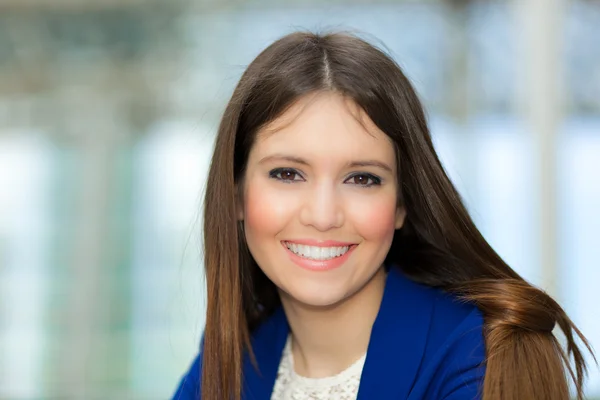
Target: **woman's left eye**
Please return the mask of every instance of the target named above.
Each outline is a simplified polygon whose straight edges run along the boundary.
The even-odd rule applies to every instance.
[[[381,185],[381,179],[373,175],[369,174],[357,174],[350,177],[346,182],[360,186],[369,187],[375,185]]]

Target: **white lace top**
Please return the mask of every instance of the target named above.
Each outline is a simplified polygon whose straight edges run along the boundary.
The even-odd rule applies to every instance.
[[[279,367],[277,376],[272,395],[270,400],[356,400],[362,371],[366,356],[366,354],[345,370],[334,376],[322,378],[308,378],[297,375],[294,370],[294,366],[293,355],[291,349],[291,336],[288,337]]]

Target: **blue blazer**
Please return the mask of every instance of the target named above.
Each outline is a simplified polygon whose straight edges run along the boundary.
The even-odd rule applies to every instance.
[[[485,350],[482,315],[476,307],[461,302],[439,290],[418,284],[405,277],[397,267],[392,267],[388,274],[381,306],[373,326],[360,382],[358,400],[401,399],[469,400],[481,398],[481,391],[485,370]],[[283,309],[279,308],[276,312],[253,332],[251,341],[261,374],[254,369],[247,355],[244,359],[242,400],[269,400],[273,389],[282,353],[289,332],[289,328]],[[200,400],[201,357],[198,355],[180,384],[172,400]]]

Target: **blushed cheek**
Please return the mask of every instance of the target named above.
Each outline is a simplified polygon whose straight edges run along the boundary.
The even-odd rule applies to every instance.
[[[372,199],[366,204],[356,207],[353,211],[353,215],[354,225],[358,232],[365,240],[378,241],[391,240],[395,230],[396,206],[396,201],[394,197],[389,199]]]
[[[248,187],[246,191],[244,202],[244,214],[246,230],[247,235],[252,234],[263,236],[271,236],[277,234],[284,227],[286,222],[289,218],[290,210],[290,205],[288,201],[279,194],[275,192],[268,187],[257,185]]]

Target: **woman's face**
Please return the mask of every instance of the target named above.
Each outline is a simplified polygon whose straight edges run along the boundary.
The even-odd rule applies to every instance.
[[[259,132],[250,154],[244,179],[243,196],[239,204],[238,217],[244,220],[245,235],[250,252],[259,266],[285,297],[309,306],[332,306],[348,298],[367,287],[381,267],[390,247],[395,230],[402,226],[405,214],[403,209],[397,207],[397,175],[394,149],[390,139],[353,103],[337,94],[323,93],[303,98],[279,118]]]

